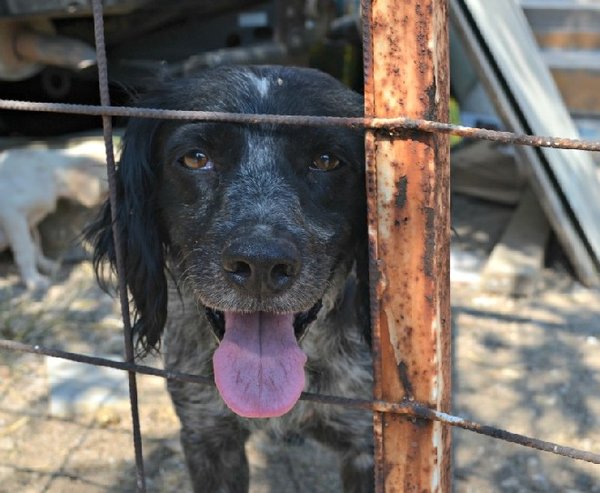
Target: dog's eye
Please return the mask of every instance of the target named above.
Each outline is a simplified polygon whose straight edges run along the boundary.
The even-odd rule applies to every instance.
[[[340,167],[342,163],[339,158],[331,154],[324,153],[315,158],[313,161],[311,168],[322,171],[331,171]]]
[[[206,154],[201,151],[197,150],[193,150],[183,155],[179,160],[179,162],[188,168],[193,169],[205,169],[211,167],[211,162]]]

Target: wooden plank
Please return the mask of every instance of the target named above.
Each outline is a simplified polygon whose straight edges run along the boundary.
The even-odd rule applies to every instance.
[[[598,90],[600,86],[600,72],[589,70],[585,71],[581,70],[566,70],[554,69],[552,74],[569,110],[580,115],[600,115],[600,94]],[[600,62],[600,55],[597,62]]]
[[[366,139],[371,271],[375,398],[395,402],[406,399],[417,400],[435,409],[446,411],[450,408],[449,219],[449,145],[447,135],[408,132],[401,140],[379,132],[369,132]],[[447,0],[387,0],[362,3],[369,19],[365,40],[365,115],[381,117],[403,116],[449,121]],[[375,412],[374,421],[376,460],[376,489],[379,493],[406,492],[450,492],[450,429],[438,423]]]
[[[495,246],[483,270],[481,286],[485,291],[512,296],[528,296],[534,292],[536,283],[543,268],[546,245],[549,237],[550,229],[549,224],[533,192],[528,188],[523,194],[519,204],[499,242]]]
[[[534,39],[521,10],[512,0],[490,3],[483,0],[451,0],[451,13],[478,72],[507,128],[515,132],[578,138],[578,134],[547,68],[541,59]],[[528,169],[531,174],[531,185],[581,281],[589,285],[600,285],[600,178],[590,154],[580,151],[553,149],[534,149],[518,146],[517,150],[529,165]]]
[[[534,33],[538,44],[543,48],[554,50],[570,49],[589,50],[596,50],[600,49],[600,32],[580,32],[558,31],[547,32],[543,31],[538,31]],[[535,30],[535,26],[532,28]]]

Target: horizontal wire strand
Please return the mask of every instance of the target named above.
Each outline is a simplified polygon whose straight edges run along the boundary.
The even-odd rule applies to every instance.
[[[341,397],[304,392],[299,399],[329,405],[337,405],[381,412],[398,414],[413,419],[435,420],[445,424],[511,443],[569,458],[600,465],[600,454],[569,447],[527,436],[510,432],[500,428],[482,424],[443,412],[437,411],[415,401],[405,401],[398,403]],[[15,341],[0,339],[0,349],[30,353],[68,360],[80,363],[155,376],[167,379],[205,385],[214,385],[214,380],[208,377],[161,369],[138,364],[113,360],[34,345],[22,343]]]
[[[388,118],[340,117],[325,116],[248,114],[201,111],[169,110],[165,109],[57,103],[46,103],[0,99],[0,109],[37,112],[61,113],[83,115],[129,117],[178,120],[188,120],[250,124],[268,124],[302,126],[336,126],[362,128],[384,131],[392,138],[402,138],[406,132],[417,131],[432,133],[443,133],[468,138],[487,140],[501,143],[562,149],[590,151],[600,152],[600,141],[555,137],[528,135],[459,125],[420,119],[415,119],[404,117]]]

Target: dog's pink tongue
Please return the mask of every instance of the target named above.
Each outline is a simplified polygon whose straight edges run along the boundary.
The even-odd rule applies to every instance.
[[[237,414],[245,417],[258,418],[274,417],[283,415],[293,407],[299,398],[305,384],[304,367],[307,357],[298,346],[294,331],[292,314],[275,314],[259,312],[249,314],[225,312],[225,334],[213,357],[213,365],[216,385],[223,399],[229,408]]]

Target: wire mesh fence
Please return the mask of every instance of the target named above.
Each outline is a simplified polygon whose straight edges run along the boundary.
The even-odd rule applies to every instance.
[[[240,114],[194,111],[163,110],[148,108],[111,106],[104,38],[102,0],[92,0],[101,104],[96,106],[5,100],[0,100],[0,109],[101,116],[105,141],[111,208],[116,212],[115,160],[113,146],[111,117],[128,117],[256,124],[263,123],[294,126],[343,126],[370,129],[391,139],[401,139],[409,132],[441,133],[508,144],[592,151],[600,151],[600,141],[580,140],[557,137],[524,135],[508,132],[468,127],[435,121],[402,117],[388,118],[348,118],[309,116]],[[132,420],[133,439],[136,463],[136,479],[138,491],[146,491],[144,462],[138,406],[136,373],[203,385],[214,385],[212,379],[204,376],[179,373],[136,364],[128,296],[124,276],[118,275],[126,361],[122,362],[7,340],[0,340],[0,349],[31,353],[65,359],[85,364],[108,367],[128,372]],[[304,392],[300,399],[335,406],[346,406],[434,421],[534,449],[600,465],[600,454],[565,446],[482,424],[433,409],[422,403],[414,401],[388,402],[377,400],[364,400]],[[118,274],[123,273],[123,254],[118,247],[121,243],[115,238]],[[116,229],[112,232],[116,237],[120,233]]]

